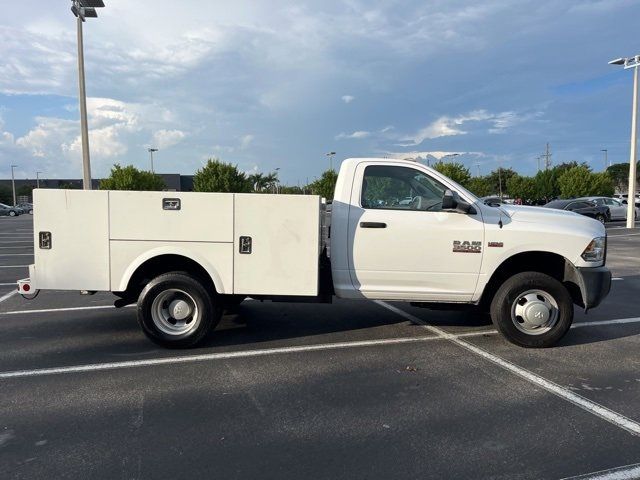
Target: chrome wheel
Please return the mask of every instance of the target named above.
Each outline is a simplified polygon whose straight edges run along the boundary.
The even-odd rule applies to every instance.
[[[511,312],[511,316],[513,323],[518,330],[529,335],[539,335],[548,332],[558,322],[559,310],[557,302],[551,295],[544,291],[540,290],[528,290],[519,295],[512,305]]]
[[[196,303],[192,296],[180,289],[167,289],[158,294],[153,301],[151,308],[151,313],[152,319],[155,325],[159,330],[168,335],[177,336],[185,335],[197,327],[201,320],[199,311]]]

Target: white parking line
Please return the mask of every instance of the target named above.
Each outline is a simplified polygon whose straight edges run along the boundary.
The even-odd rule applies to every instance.
[[[18,311],[0,312],[0,315],[15,315],[20,314],[43,313],[63,312],[74,311],[92,310],[109,309],[113,309],[117,308],[113,305],[100,305],[98,306],[72,307],[61,308],[47,309],[42,309],[24,310]],[[135,305],[128,305],[122,308],[130,308],[135,307]]]
[[[628,465],[611,469],[570,477],[566,477],[561,480],[631,480],[640,478],[640,463]]]
[[[631,318],[619,319],[598,321],[574,323],[571,328],[575,328],[595,326],[610,325],[623,324],[636,323],[640,322],[640,317],[635,317]]]
[[[577,394],[557,384],[512,363],[500,357],[431,325],[416,317],[394,306],[382,301],[374,302],[413,322],[423,325],[426,329],[440,337],[447,340],[493,363],[531,383],[540,387],[598,417],[634,435],[640,435],[640,424],[618,413]]]
[[[1,265],[0,268],[26,268],[30,265]]]
[[[28,241],[24,240],[12,240],[10,241],[0,241],[0,244],[4,244],[11,243],[11,244],[18,243],[26,243],[33,244],[33,241],[31,240]]]
[[[188,363],[215,360],[252,357],[313,351],[318,351],[362,347],[376,346],[423,342],[433,340],[440,340],[436,335],[427,337],[412,337],[362,341],[343,342],[263,349],[196,355],[170,357],[151,359],[93,364],[26,370],[10,371],[0,373],[0,379],[40,376],[71,373],[97,371],[170,364]]]
[[[640,234],[640,233],[633,233],[629,234],[625,234],[613,235],[608,235],[608,238],[624,237],[635,236],[639,236]]]
[[[16,289],[0,297],[0,303],[1,303],[10,298],[18,293],[17,289]],[[14,285],[15,287],[15,284]]]
[[[32,256],[35,254],[29,253],[8,253],[4,254],[0,254],[0,256]]]

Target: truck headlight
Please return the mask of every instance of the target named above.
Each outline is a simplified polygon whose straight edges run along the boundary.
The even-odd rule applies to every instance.
[[[590,262],[599,262],[604,260],[606,251],[606,237],[597,237],[592,240],[583,252],[581,256],[585,261]]]

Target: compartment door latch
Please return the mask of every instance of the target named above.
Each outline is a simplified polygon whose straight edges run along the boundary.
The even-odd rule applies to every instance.
[[[252,238],[249,236],[240,236],[239,239],[239,253],[242,254],[251,254],[252,252]]]

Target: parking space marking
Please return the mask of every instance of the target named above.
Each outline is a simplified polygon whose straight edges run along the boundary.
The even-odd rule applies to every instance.
[[[0,297],[0,303],[1,303],[10,298],[18,293],[17,289],[16,289]],[[15,287],[15,284],[14,285]]]
[[[15,315],[19,314],[42,313],[64,312],[73,311],[93,310],[106,309],[113,309],[117,308],[113,305],[100,305],[98,306],[72,307],[60,308],[48,309],[44,309],[24,310],[18,311],[0,312],[0,315]],[[131,308],[136,306],[134,305],[128,305],[121,308]]]
[[[3,254],[0,254],[0,256],[33,256],[33,254],[31,253],[7,253]]]
[[[559,385],[491,353],[441,329],[431,325],[415,316],[383,301],[376,300],[375,303],[415,323],[421,324],[428,330],[441,338],[449,341],[479,356],[545,390],[622,429],[634,435],[640,435],[640,424],[620,414],[571,391]]]
[[[440,336],[430,336],[426,337],[406,337],[387,339],[343,342],[262,349],[195,355],[168,357],[140,360],[92,364],[71,366],[1,372],[0,379],[45,376],[60,374],[88,372],[160,365],[167,364],[171,365],[216,360],[222,360],[238,358],[244,358],[303,352],[331,350],[361,347],[365,347],[425,342],[435,340],[441,340]]]
[[[0,268],[26,268],[30,265],[1,265]]]
[[[640,478],[640,463],[633,464],[606,470],[570,477],[566,477],[561,480],[631,480]]]
[[[592,326],[599,326],[608,325],[623,324],[636,323],[640,322],[640,317],[633,317],[631,318],[619,319],[598,321],[588,322],[584,322],[574,323],[571,328],[576,328]]]

